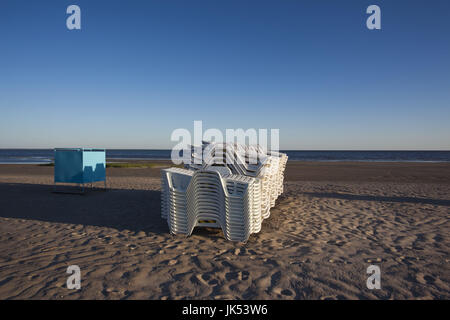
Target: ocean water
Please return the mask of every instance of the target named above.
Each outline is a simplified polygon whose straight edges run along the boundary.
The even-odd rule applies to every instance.
[[[308,151],[286,150],[281,152],[287,153],[289,160],[300,161],[367,161],[424,162],[450,162],[450,151]],[[0,163],[13,163],[32,164],[49,163],[53,161],[53,149],[0,149]],[[171,150],[126,150],[110,149],[105,152],[108,159],[151,160],[157,160],[170,159]]]

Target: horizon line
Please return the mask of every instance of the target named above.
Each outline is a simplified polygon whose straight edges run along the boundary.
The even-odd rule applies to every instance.
[[[327,151],[325,152],[335,151],[340,152],[344,151],[359,152],[365,152],[369,151],[380,152],[393,151],[416,152],[450,152],[450,149],[281,149],[280,147],[279,151],[300,151],[307,152],[311,151],[316,152]],[[157,151],[169,151],[173,149],[168,148],[160,149],[162,148],[119,148],[100,148],[107,150],[134,150]],[[48,148],[18,147],[7,148],[0,147],[0,150],[53,150],[58,147]],[[86,148],[84,147],[73,147],[76,148]],[[89,149],[93,149],[90,146]],[[177,150],[182,150],[181,148]]]

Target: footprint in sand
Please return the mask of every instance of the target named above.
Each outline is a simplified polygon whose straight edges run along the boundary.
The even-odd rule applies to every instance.
[[[174,259],[173,259],[169,261],[168,264],[168,265],[172,266],[178,263],[178,261]]]
[[[412,263],[412,261],[416,261],[420,259],[419,258],[411,257],[400,256],[400,257],[395,258],[396,261],[400,263],[404,263],[408,265],[411,265]]]
[[[225,277],[228,281],[236,279],[240,281],[244,280],[244,281],[248,279],[249,277],[249,272],[245,271],[239,271],[237,272],[230,272],[225,275]]]
[[[37,278],[38,277],[40,276],[38,275],[31,275],[26,278],[29,280],[33,280]]]
[[[274,287],[273,292],[279,295],[280,295],[288,297],[292,297],[294,295],[293,291],[289,289],[275,288]]]
[[[379,263],[385,261],[381,258],[366,258],[365,261],[367,263]]]
[[[130,291],[122,289],[117,289],[109,287],[105,287],[102,292],[105,296],[113,295],[114,296],[126,296],[130,295]]]
[[[435,282],[435,278],[431,276],[427,275],[425,275],[422,273],[417,273],[416,275],[416,279],[419,283],[424,284],[433,284]]]
[[[209,274],[197,274],[196,277],[199,282],[205,285],[212,286],[218,284],[218,280],[216,279],[211,279],[211,275]]]
[[[327,242],[327,244],[339,246],[340,247],[346,244],[346,242],[341,240],[331,240]]]
[[[327,296],[322,296],[321,295],[320,300],[337,300],[337,296],[335,295],[329,295]]]
[[[274,267],[278,267],[279,266],[278,262],[272,259],[264,259],[263,262],[264,260],[264,264],[273,265]]]

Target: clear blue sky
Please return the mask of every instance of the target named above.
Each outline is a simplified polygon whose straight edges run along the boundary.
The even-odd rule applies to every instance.
[[[0,148],[17,147],[43,147],[171,148],[170,133],[177,128],[193,129],[193,120],[203,120],[204,128],[279,128],[281,149],[450,149],[450,1],[372,1],[228,0],[89,1],[79,0],[36,1],[0,0]],[[381,7],[382,30],[372,32],[366,28],[366,7],[374,3]],[[66,29],[66,7],[75,3],[81,7],[82,30]]]

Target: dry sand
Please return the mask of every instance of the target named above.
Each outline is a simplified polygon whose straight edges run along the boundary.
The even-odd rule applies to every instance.
[[[51,193],[53,168],[33,165],[0,165],[0,299],[256,299],[450,299],[449,243],[450,229],[450,164],[350,163],[319,163],[289,162],[286,173],[285,193],[279,198],[270,218],[264,221],[261,233],[252,236],[246,244],[227,242],[218,229],[196,229],[191,237],[171,236],[165,222],[160,217],[160,198],[159,169],[107,169],[109,191],[94,190],[82,195]],[[369,290],[366,286],[366,268],[374,263],[381,267],[381,290]],[[68,265],[79,265],[81,269],[81,290],[66,289]]]

